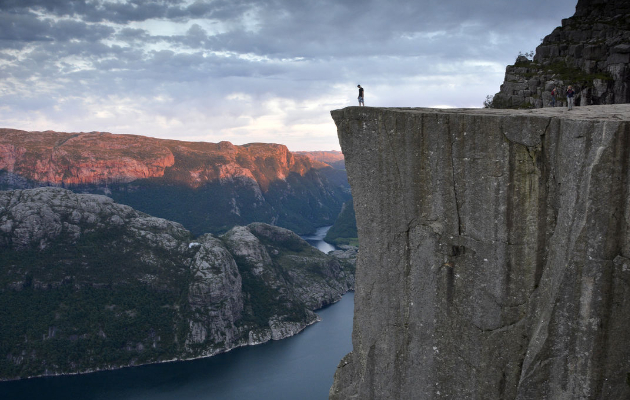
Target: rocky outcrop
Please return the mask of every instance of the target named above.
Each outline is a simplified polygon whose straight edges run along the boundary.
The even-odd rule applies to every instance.
[[[84,133],[42,132],[29,132],[0,128],[0,189],[17,189],[51,185],[69,188],[75,191],[104,194],[144,212],[181,223],[195,234],[212,233],[223,233],[235,225],[245,225],[257,221],[285,227],[303,234],[314,231],[318,227],[332,224],[342,205],[349,197],[346,172],[337,170],[309,156],[291,153],[284,145],[257,143],[236,146],[228,142],[213,143],[167,140],[131,135],[117,135],[99,132]]]
[[[351,262],[341,263],[344,257],[326,258],[320,257],[318,252],[309,246],[305,246],[305,241],[291,231],[260,223],[253,223],[246,227],[236,227],[222,236],[227,246],[236,258],[244,271],[244,276],[252,287],[257,287],[261,281],[269,286],[280,289],[275,292],[261,293],[261,298],[254,302],[256,307],[260,307],[269,302],[265,307],[267,311],[273,310],[275,304],[284,304],[290,307],[297,302],[305,305],[309,309],[314,310],[338,301],[341,295],[354,287],[354,276]],[[274,264],[274,269],[268,266]]]
[[[188,303],[190,307],[191,315],[189,322],[189,333],[186,339],[186,346],[191,349],[198,345],[200,353],[205,355],[215,353],[216,349],[212,347],[208,348],[207,343],[222,343],[228,349],[237,346],[241,340],[241,334],[237,324],[242,319],[244,301],[242,287],[242,280],[238,267],[231,254],[220,240],[210,235],[206,235],[189,244],[189,248],[198,250],[193,257],[190,266],[191,280],[188,287]]]
[[[338,245],[339,249],[329,252],[329,255],[335,256],[337,258],[346,259],[354,265],[356,265],[356,258],[358,254],[358,247],[349,245]]]
[[[558,88],[561,94],[558,98],[558,105],[565,104],[564,94],[568,85],[572,85],[576,93],[576,105],[616,104],[630,103],[630,3],[625,0],[579,0],[573,17],[562,20],[562,26],[555,29],[550,35],[546,36],[538,47],[532,61],[524,56],[518,57],[515,64],[507,67],[504,82],[499,93],[494,96],[492,103],[494,108],[533,108],[548,107],[551,100],[551,92],[554,87]]]
[[[288,230],[260,223],[234,228],[221,238],[208,234],[196,238],[180,224],[145,214],[102,195],[77,194],[65,189],[48,187],[0,192],[0,365],[0,379],[89,371],[171,360],[208,356],[240,346],[285,338],[300,331],[318,320],[314,310],[339,299],[354,283],[354,265],[346,260],[325,255]]]
[[[626,399],[630,397],[630,261],[630,105],[586,106],[570,112],[548,108],[536,110],[457,110],[350,108],[333,111],[353,193],[361,250],[357,259],[353,351],[339,363],[330,399]]]

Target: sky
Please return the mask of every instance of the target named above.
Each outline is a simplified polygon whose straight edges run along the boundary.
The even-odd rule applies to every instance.
[[[486,95],[498,92],[507,64],[513,64],[518,53],[534,50],[545,36],[574,13],[577,0],[119,0],[0,0],[0,127],[37,131],[89,132],[99,131],[192,141],[247,143],[256,142],[283,143],[291,150],[340,150],[330,110],[357,105],[357,84],[364,86],[366,107],[481,107]]]

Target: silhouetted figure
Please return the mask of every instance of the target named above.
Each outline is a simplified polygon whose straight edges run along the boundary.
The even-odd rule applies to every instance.
[[[359,89],[359,93],[358,98],[359,104],[360,106],[364,106],[364,89],[360,86],[362,85],[357,85],[357,86]]]

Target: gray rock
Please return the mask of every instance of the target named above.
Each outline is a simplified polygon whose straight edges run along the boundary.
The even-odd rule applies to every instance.
[[[188,302],[192,308],[193,317],[189,320],[190,332],[186,341],[191,352],[190,344],[207,344],[202,352],[205,355],[210,355],[217,351],[215,343],[221,343],[224,348],[229,349],[240,345],[241,333],[236,324],[241,319],[243,311],[243,302],[242,279],[235,261],[223,243],[213,236],[208,234],[199,239],[199,246],[191,264],[192,279],[188,291]]]
[[[564,105],[564,94],[568,85],[572,85],[576,94],[575,99],[576,105],[613,104],[630,103],[630,27],[628,20],[630,16],[630,3],[626,0],[579,0],[575,15],[562,21],[562,26],[555,29],[550,35],[546,36],[538,47],[532,61],[520,55],[513,64],[507,67],[504,81],[499,92],[493,97],[493,107],[498,108],[535,108],[550,107],[550,92],[556,85],[562,95],[558,98]],[[526,86],[535,97],[522,90]]]
[[[358,254],[358,247],[349,245],[337,245],[341,250],[334,250],[328,253],[330,255],[342,259],[347,259],[352,262],[356,262],[356,258]]]
[[[630,227],[629,194],[630,105],[581,107],[569,112],[561,109],[513,110],[455,110],[362,108],[354,107],[333,111],[353,193],[361,252],[357,259],[353,351],[340,362],[330,394],[330,399],[625,399],[630,398],[630,319]]]
[[[233,228],[227,233],[223,237],[232,252],[237,256],[243,257],[246,261],[254,266],[253,270],[254,274],[259,275],[263,273],[265,265],[271,265],[271,258],[266,249],[254,234],[246,227],[237,226]]]
[[[336,259],[325,255],[311,246],[304,240],[290,230],[261,223],[253,223],[245,227],[235,227],[222,237],[230,251],[238,257],[242,257],[251,268],[255,279],[271,287],[290,288],[278,293],[279,298],[290,297],[290,302],[302,302],[310,311],[338,301],[343,294],[354,287],[353,263]]]

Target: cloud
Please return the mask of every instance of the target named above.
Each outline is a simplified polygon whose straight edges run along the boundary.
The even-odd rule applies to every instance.
[[[50,40],[46,35],[50,29],[50,23],[42,20],[33,14],[0,14],[0,43],[6,44],[12,42],[30,42]]]
[[[209,141],[285,141],[293,149],[338,149],[335,129],[328,110],[356,104],[356,83],[361,83],[366,89],[367,106],[480,106],[486,94],[497,92],[506,64],[513,62],[518,52],[533,50],[541,38],[574,12],[575,0],[558,0],[550,3],[539,0],[420,1],[332,0],[305,2],[290,0],[219,0],[207,1],[185,0],[0,0],[0,107],[0,125],[24,129],[95,130]]]

